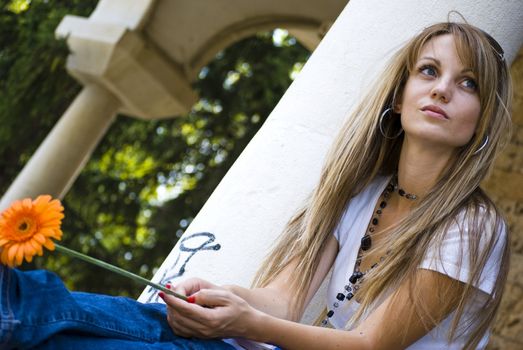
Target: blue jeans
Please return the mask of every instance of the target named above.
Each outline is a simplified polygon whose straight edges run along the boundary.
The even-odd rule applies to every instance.
[[[143,304],[129,298],[68,291],[56,274],[41,270],[24,272],[6,267],[0,264],[0,349],[26,349],[30,348],[45,349],[94,349],[98,350],[107,349],[129,350],[140,349],[182,349],[193,350],[214,349],[233,350],[232,346],[219,340],[209,340],[189,339],[176,336],[171,330],[166,320],[165,304]]]

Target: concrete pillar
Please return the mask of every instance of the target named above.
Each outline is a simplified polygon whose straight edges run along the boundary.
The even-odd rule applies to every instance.
[[[505,49],[507,60],[512,60],[523,41],[523,13],[520,1],[488,0],[407,0],[401,1],[351,0],[306,64],[301,73],[285,94],[266,122],[224,178],[156,274],[153,280],[163,282],[194,276],[199,276],[221,284],[233,283],[248,286],[260,262],[296,208],[310,192],[317,182],[325,154],[348,111],[360,97],[383,66],[387,58],[408,39],[425,27],[436,22],[446,21],[450,10],[458,10],[469,23],[479,26],[498,40]],[[315,299],[307,314],[314,315],[323,304],[321,299]],[[143,301],[157,300],[147,288],[139,299]],[[451,19],[461,21],[458,16],[452,15]],[[304,319],[309,322],[314,316]]]
[[[120,104],[116,98],[107,90],[91,83],[90,85],[85,86],[46,138],[0,201],[0,210],[6,209],[12,201],[27,197],[35,197],[40,194],[48,194],[58,198],[62,198],[76,178],[98,143],[114,119]]]

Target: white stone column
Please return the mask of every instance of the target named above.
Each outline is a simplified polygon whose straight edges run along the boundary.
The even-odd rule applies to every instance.
[[[471,23],[491,33],[504,47],[507,60],[512,60],[523,41],[523,13],[520,1],[490,0],[404,0],[400,1],[368,0],[351,0],[313,54],[296,80],[285,94],[266,122],[224,178],[161,267],[154,279],[163,282],[191,276],[198,276],[223,284],[233,283],[248,286],[261,260],[292,214],[317,183],[324,156],[343,120],[391,54],[408,39],[425,27],[436,22],[446,21],[449,11],[457,10]],[[139,299],[143,301],[157,300],[147,288]],[[192,236],[202,231],[210,234]],[[458,22],[460,17],[452,16]]]
[[[54,197],[62,198],[76,178],[98,143],[114,119],[120,103],[109,91],[96,85],[92,84],[85,86],[40,146],[3,197],[0,203],[0,210],[6,209],[12,201],[27,197],[35,197],[40,194],[50,194]]]

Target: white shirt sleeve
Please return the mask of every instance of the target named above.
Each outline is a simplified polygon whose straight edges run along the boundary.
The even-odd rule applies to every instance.
[[[430,245],[419,267],[425,269],[436,271],[463,282],[468,282],[470,270],[470,264],[467,222],[463,215],[460,215],[456,223],[449,228],[445,234],[440,248],[438,248],[436,242]],[[480,251],[485,248],[484,245],[490,238],[492,234],[496,235],[496,240],[493,248],[480,275],[479,279],[473,286],[488,294],[492,294],[499,271],[502,257],[507,238],[507,233],[505,223],[492,232],[482,232],[479,247]]]

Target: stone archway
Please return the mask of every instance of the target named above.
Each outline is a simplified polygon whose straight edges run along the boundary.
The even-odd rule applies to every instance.
[[[218,52],[232,43],[259,31],[281,27],[288,29],[311,50],[315,48],[328,28],[346,4],[348,0],[304,1],[286,0],[282,1],[226,0],[207,2],[196,2],[189,0],[101,0],[89,18],[66,16],[56,30],[57,36],[66,38],[71,51],[67,64],[68,72],[85,87],[2,198],[0,208],[4,208],[16,198],[29,197],[45,192],[60,198],[64,196],[117,113],[144,119],[169,118],[186,113],[198,98],[190,86],[200,69]]]

